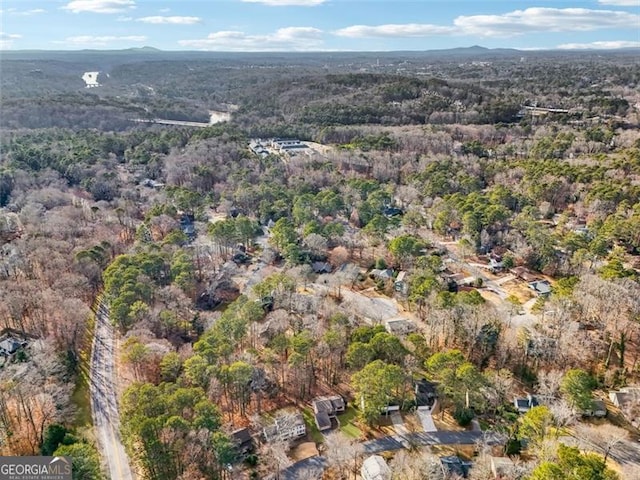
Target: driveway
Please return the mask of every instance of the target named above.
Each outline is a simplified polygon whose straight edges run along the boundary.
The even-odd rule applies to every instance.
[[[125,449],[122,443],[119,430],[120,424],[117,397],[115,363],[115,348],[114,329],[110,322],[106,305],[101,303],[98,308],[95,315],[96,322],[92,348],[90,368],[90,391],[92,415],[99,447],[103,458],[106,462],[109,477],[113,480],[130,480],[134,478]]]
[[[432,415],[430,410],[422,410],[418,409],[416,413],[421,422],[424,432],[428,433],[438,431],[434,423]]]

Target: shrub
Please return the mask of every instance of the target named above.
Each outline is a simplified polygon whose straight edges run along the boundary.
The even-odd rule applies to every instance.
[[[459,425],[465,427],[469,425],[473,419],[475,415],[472,409],[466,408],[457,408],[454,413],[454,417]]]

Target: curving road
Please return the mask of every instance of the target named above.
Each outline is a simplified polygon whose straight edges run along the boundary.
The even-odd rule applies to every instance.
[[[121,441],[119,430],[120,423],[119,418],[115,372],[115,361],[114,330],[109,322],[107,306],[101,302],[95,314],[96,323],[93,341],[90,368],[90,389],[92,416],[99,447],[108,467],[109,477],[113,480],[133,480],[134,478],[125,449]]]

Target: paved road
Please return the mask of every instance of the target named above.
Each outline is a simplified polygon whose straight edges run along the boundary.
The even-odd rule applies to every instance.
[[[623,439],[608,451],[608,456],[621,465],[635,465],[640,472],[640,445],[637,441]],[[574,446],[580,448],[597,452],[604,456],[606,453],[606,445],[596,444],[584,438],[580,438],[564,436],[559,439],[567,445]]]
[[[505,439],[499,434],[492,432],[470,431],[438,431],[434,432],[425,432],[411,433],[401,436],[391,436],[373,440],[363,443],[364,453],[371,454],[402,449],[408,445],[413,446],[452,445],[472,445],[479,441],[484,439],[488,444],[498,444],[503,443]]]
[[[119,417],[115,376],[115,364],[114,329],[109,323],[107,307],[101,303],[96,313],[96,324],[92,347],[90,370],[90,392],[93,421],[100,450],[107,464],[109,477],[113,480],[133,480],[134,476],[131,469],[127,455],[121,441],[119,430]]]

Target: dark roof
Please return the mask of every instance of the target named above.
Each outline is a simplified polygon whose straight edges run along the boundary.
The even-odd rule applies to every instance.
[[[346,406],[343,397],[339,396],[335,396],[329,397],[330,402],[331,401],[332,405],[335,410],[344,410]]]
[[[317,398],[313,402],[314,411],[318,412],[333,413],[334,409],[332,403],[329,399],[325,398]]]
[[[514,398],[514,405],[519,409],[526,410],[540,405],[538,398],[535,395],[527,394],[527,397],[521,398]]]
[[[312,266],[313,271],[316,273],[329,273],[333,270],[330,264],[326,262],[313,262],[311,266]]]
[[[547,294],[551,292],[551,284],[546,280],[539,280],[541,281],[536,281],[529,284],[532,289],[541,294]]]
[[[404,213],[402,209],[396,207],[392,207],[388,206],[383,208],[383,214],[386,216],[394,216],[401,215]]]
[[[331,421],[329,416],[326,411],[320,411],[314,415],[315,419],[315,423],[320,431],[327,430],[331,428]]]
[[[239,446],[252,442],[252,438],[248,429],[246,428],[235,430],[235,431],[231,433],[231,438],[234,443]]]
[[[427,380],[423,378],[419,381],[415,382],[415,390],[416,404],[419,406],[429,406],[433,404],[436,397],[437,397],[436,384]]]
[[[466,478],[471,467],[471,462],[463,461],[460,457],[456,456],[448,456],[442,457],[440,459],[443,471],[447,474],[454,474],[462,476]]]
[[[11,354],[15,353],[18,349],[19,350],[23,345],[24,344],[12,338],[7,338],[9,339],[2,340],[0,343],[0,349],[5,351]]]

